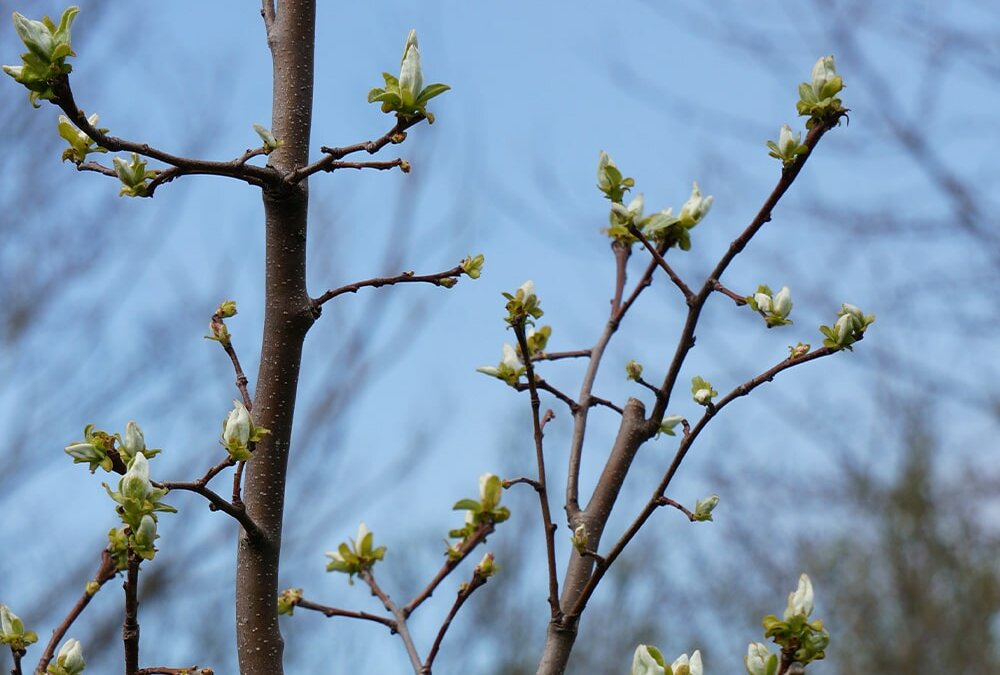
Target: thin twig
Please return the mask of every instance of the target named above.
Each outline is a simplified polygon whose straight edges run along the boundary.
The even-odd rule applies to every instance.
[[[117,574],[117,569],[114,560],[108,550],[104,549],[101,554],[101,563],[92,581],[98,586],[93,593],[86,591],[78,600],[65,618],[54,631],[36,667],[36,672],[44,672],[54,656],[56,649],[71,626],[87,606],[97,591]]]
[[[233,364],[236,377],[236,385],[241,394],[245,407],[252,412],[253,404],[247,387],[248,379],[243,370],[240,363],[227,328],[225,324],[225,317],[217,311],[211,316],[210,327],[212,334],[209,338],[219,343]]]
[[[457,544],[453,549],[459,554],[448,556],[445,562],[431,581],[408,603],[401,610],[404,617],[408,617],[425,601],[431,597],[438,586],[467,556],[495,530],[494,524],[487,522],[482,524],[471,535]],[[526,481],[530,479],[522,479]]]
[[[364,169],[387,170],[399,167],[405,173],[410,172],[410,164],[401,158],[397,158],[393,160],[383,161],[373,161],[353,162],[339,161],[333,162],[326,166],[323,170],[327,172],[331,172],[340,169],[355,169],[360,170]]]
[[[695,295],[685,283],[674,271],[666,261],[662,254],[634,224],[629,224],[629,231],[640,241],[650,254],[659,267],[664,270],[670,279],[682,293],[685,299],[686,303],[690,304],[693,300]]]
[[[537,352],[531,357],[533,361],[553,361],[571,358],[589,358],[591,355],[591,349],[583,349],[579,350],[558,352]]]
[[[138,621],[138,578],[141,559],[130,547],[128,551],[127,566],[127,578],[124,585],[125,597],[125,616],[123,626],[123,633],[125,669],[125,675],[135,675],[139,668],[139,645],[140,627]]]
[[[457,279],[465,273],[460,265],[449,270],[427,275],[417,275],[412,272],[405,272],[392,277],[386,277],[374,278],[349,284],[336,289],[329,290],[318,297],[312,300],[313,307],[318,308],[333,298],[346,293],[355,293],[362,288],[369,287],[381,287],[404,283],[429,283],[440,286],[443,279]]]
[[[374,596],[378,597],[384,607],[396,618],[396,631],[403,642],[415,674],[420,675],[422,667],[418,653],[409,631],[405,614],[377,584],[371,570],[362,570],[359,574],[360,578],[368,584]]]
[[[254,537],[261,534],[257,525],[243,507],[241,503],[237,506],[227,501],[198,480],[194,482],[153,482],[155,486],[173,490],[189,491],[201,495],[209,501],[211,510],[220,511],[232,517],[240,523],[249,536]]]
[[[233,506],[240,509],[244,508],[241,496],[242,479],[246,462],[247,461],[239,461],[233,476],[233,485],[232,502]]]
[[[724,286],[721,282],[716,281],[713,287],[714,290],[722,293],[733,300],[737,306],[743,306],[747,304],[747,301],[745,297],[740,295]]]
[[[549,588],[548,598],[552,620],[560,619],[562,614],[559,602],[559,584],[556,568],[555,545],[554,538],[556,526],[552,520],[547,492],[546,474],[543,441],[543,432],[540,414],[540,402],[533,364],[529,358],[524,363],[529,387],[538,475],[537,481],[539,486],[536,491],[539,499],[541,516],[545,535]],[[524,323],[517,323],[513,328],[522,354],[530,354]]]
[[[391,619],[381,616],[362,611],[345,610],[320,604],[301,598],[295,600],[292,604],[297,607],[322,613],[327,617],[343,617],[352,618],[369,621],[381,624],[387,627],[394,634],[398,632],[397,627],[397,622]]]
[[[467,584],[463,584],[458,591],[456,599],[437,634],[423,666],[420,671],[420,675],[431,675],[433,663],[437,655],[444,637],[457,613],[475,590],[486,584],[488,578],[479,572],[478,568],[473,571],[472,579]]]
[[[567,405],[571,413],[575,413],[579,407],[576,401],[563,392],[552,385],[542,378],[536,376],[534,383],[535,387],[539,390],[548,392]],[[518,382],[515,386],[516,391],[530,391],[531,387],[529,383]]]
[[[657,505],[664,506],[670,506],[675,508],[682,512],[691,522],[695,522],[695,514],[682,504],[674,500],[664,496],[659,498],[657,501]]]
[[[275,184],[281,179],[275,169],[240,162],[241,157],[231,161],[212,161],[182,157],[165,152],[146,144],[130,141],[102,133],[88,121],[85,114],[76,106],[68,76],[62,75],[55,80],[53,87],[56,97],[52,102],[63,110],[74,125],[93,140],[97,146],[113,151],[128,151],[169,164],[171,168],[161,172],[147,184],[146,196],[151,197],[158,186],[181,175],[203,174],[235,178],[253,185],[264,187]],[[87,162],[88,168],[83,170],[96,170],[107,173],[96,168],[96,163]]]
[[[599,405],[606,407],[618,413],[619,414],[623,414],[623,409],[617,405],[603,398],[591,395],[590,399],[590,403],[592,406]]]
[[[535,480],[528,477],[517,477],[519,478],[504,480],[503,482],[505,489],[517,484],[526,484],[532,487],[534,490],[539,491],[541,488],[540,484]]]
[[[348,155],[363,151],[373,155],[390,143],[397,144],[406,139],[406,130],[425,119],[421,114],[411,118],[403,119],[397,118],[396,124],[380,138],[343,147],[333,147],[321,146],[321,150],[326,156],[285,176],[285,180],[291,184],[295,184],[311,175],[321,171],[329,171],[331,166]]]
[[[195,481],[198,485],[205,486],[219,473],[225,469],[234,465],[238,462],[227,455],[227,458],[210,468],[202,477]]]
[[[147,668],[142,668],[136,671],[136,675],[214,675],[214,670],[210,668],[200,668],[196,665],[190,667],[174,668],[158,666]]]

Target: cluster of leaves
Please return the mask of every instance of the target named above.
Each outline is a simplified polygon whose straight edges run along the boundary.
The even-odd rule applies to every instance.
[[[117,433],[112,435],[105,431],[98,429],[91,423],[84,427],[84,439],[65,446],[64,451],[73,459],[74,463],[86,463],[93,474],[99,466],[106,472],[112,472],[116,458],[126,465],[141,452],[147,460],[160,453],[162,449],[146,447],[143,433],[137,422],[131,421],[127,423],[124,435]]]
[[[609,217],[610,225],[605,231],[613,239],[623,245],[629,246],[637,241],[636,231],[642,232],[649,239],[659,244],[665,244],[668,248],[676,246],[686,251],[691,248],[690,230],[702,220],[711,207],[713,200],[711,196],[703,197],[697,182],[693,184],[691,195],[676,216],[671,207],[649,216],[644,216],[644,199],[641,192],[626,205],[623,200],[625,194],[636,184],[633,178],[624,176],[607,153],[600,152],[597,174],[599,190],[612,202]]]
[[[86,160],[87,155],[91,153],[106,153],[107,149],[96,145],[95,141],[81,131],[64,115],[59,115],[57,128],[59,135],[69,143],[69,147],[62,154],[62,161],[71,161],[78,165]],[[99,118],[98,114],[94,113],[87,118],[88,123],[95,128],[98,128]],[[107,133],[109,129],[99,128],[100,133]]]
[[[811,83],[800,83],[799,88],[800,99],[797,103],[797,110],[800,116],[809,116],[806,126],[811,129],[818,123],[837,118],[847,112],[837,95],[844,87],[842,77],[837,74],[833,55],[820,58],[813,67]]]
[[[394,112],[400,121],[407,122],[423,117],[430,123],[434,123],[434,115],[426,110],[427,103],[433,98],[449,90],[449,86],[439,83],[424,86],[416,30],[411,30],[405,42],[399,77],[383,71],[384,87],[371,89],[368,95],[368,102],[381,102],[381,110],[386,113]]]
[[[703,675],[703,666],[700,651],[696,649],[690,657],[685,653],[680,656],[668,665],[661,651],[653,645],[639,645],[634,654],[630,675]]]
[[[792,324],[792,320],[788,318],[793,305],[790,289],[786,286],[774,294],[768,285],[760,285],[755,294],[745,297],[748,306],[754,311],[764,317],[768,328]]]
[[[353,584],[353,577],[372,568],[376,562],[383,560],[387,549],[385,546],[374,547],[373,540],[373,534],[363,521],[359,525],[356,539],[340,543],[336,551],[332,551],[325,554],[330,560],[326,567],[327,572],[340,572],[349,575],[349,583]]]
[[[129,548],[145,560],[152,560],[156,551],[154,543],[159,536],[156,532],[157,512],[177,512],[174,507],[161,501],[168,492],[167,488],[155,488],[151,482],[148,462],[142,452],[138,452],[130,462],[128,471],[119,480],[118,489],[113,491],[106,483],[102,483],[111,498],[119,505],[116,510],[126,528],[109,532],[109,550],[115,559],[118,569],[124,569],[126,561]]]
[[[21,55],[22,66],[2,66],[4,71],[29,90],[29,100],[34,107],[39,107],[38,100],[53,100],[57,98],[54,86],[57,80],[72,71],[72,66],[66,62],[66,57],[75,56],[71,46],[70,28],[80,9],[75,6],[70,6],[62,13],[58,27],[47,15],[40,21],[28,19],[17,12],[13,12],[13,21],[18,35],[27,48],[27,52]]]
[[[865,315],[858,307],[844,303],[838,313],[838,318],[832,327],[824,325],[819,328],[825,337],[823,342],[824,346],[835,349],[845,349],[852,351],[852,345],[861,339],[869,326],[875,321],[874,315]]]
[[[447,553],[450,558],[456,559],[462,555],[461,546],[484,525],[493,525],[501,523],[509,519],[510,513],[508,508],[500,505],[503,488],[503,482],[496,474],[486,473],[481,476],[479,482],[480,493],[479,499],[465,498],[455,503],[453,510],[466,510],[465,523],[462,528],[449,530],[449,538],[461,540],[456,544],[448,544]]]
[[[809,620],[813,608],[813,590],[810,578],[802,573],[796,591],[790,593],[783,620],[774,615],[767,615],[762,621],[766,637],[771,638],[782,649],[782,654],[804,666],[814,661],[823,659],[830,640],[829,634],[824,628],[822,619]],[[760,643],[752,643],[749,648],[746,663],[749,675],[773,675],[777,667],[777,655],[764,656],[765,646]]]

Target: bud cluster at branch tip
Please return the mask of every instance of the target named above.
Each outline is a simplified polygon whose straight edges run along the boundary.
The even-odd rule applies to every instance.
[[[325,554],[330,560],[326,567],[326,572],[339,572],[347,574],[349,583],[353,585],[353,577],[372,568],[376,562],[383,560],[387,549],[385,546],[373,547],[373,535],[364,522],[360,522],[356,538],[349,543],[342,542],[336,551],[332,551]]]
[[[265,154],[269,154],[283,145],[283,141],[276,139],[270,129],[267,128],[259,124],[253,124],[253,128],[263,142],[263,147]]]
[[[792,320],[787,318],[793,306],[790,290],[786,285],[776,294],[772,292],[768,285],[760,285],[755,294],[745,297],[748,306],[754,311],[759,313],[765,320],[768,328],[792,324]]]
[[[39,100],[53,100],[58,97],[53,87],[59,79],[72,72],[72,66],[66,62],[66,57],[75,56],[71,46],[71,26],[80,9],[75,6],[70,6],[62,13],[58,27],[47,15],[40,21],[28,19],[17,12],[13,12],[13,21],[16,32],[28,51],[21,55],[22,65],[18,66],[3,65],[1,69],[29,90],[29,100],[33,107],[39,107]]]
[[[700,651],[696,649],[689,657],[685,652],[668,666],[662,654],[656,647],[649,645],[639,645],[634,654],[630,675],[703,675],[703,666]]]
[[[81,131],[63,114],[58,117],[57,129],[60,136],[69,143],[69,147],[63,151],[62,161],[70,161],[78,165],[86,160],[88,153],[107,153],[107,149],[96,145],[95,141],[85,133]],[[93,113],[87,119],[88,123],[102,133],[108,133],[108,128],[98,128],[99,118],[98,113]]]
[[[86,665],[82,653],[82,648],[80,642],[75,639],[68,639],[57,652],[55,660],[48,665],[46,672],[49,675],[78,675],[84,671]]]
[[[426,110],[427,103],[435,97],[449,90],[449,86],[439,83],[423,86],[423,76],[416,30],[411,30],[404,45],[404,50],[398,77],[383,71],[384,87],[371,89],[368,94],[368,103],[380,102],[382,111],[386,113],[395,112],[400,121],[409,121],[419,116],[426,118],[429,124],[434,122],[434,115]]]
[[[691,390],[693,400],[700,405],[707,406],[711,405],[713,398],[718,395],[718,391],[712,388],[712,384],[699,376],[695,376],[692,380],[692,385]]]
[[[865,315],[858,307],[844,303],[838,313],[838,318],[832,327],[824,325],[819,328],[825,338],[823,342],[824,346],[834,349],[846,349],[852,352],[852,345],[861,339],[869,326],[875,321],[875,315]]]
[[[719,503],[721,497],[713,494],[703,500],[696,500],[696,504],[693,513],[693,520],[698,522],[713,521],[712,513]]]
[[[508,508],[500,505],[503,488],[503,482],[496,474],[490,473],[480,475],[479,484],[479,499],[466,498],[454,503],[453,510],[466,510],[464,527],[448,531],[448,536],[453,539],[460,539],[458,543],[454,544],[447,542],[446,554],[453,559],[461,558],[467,539],[485,525],[491,526],[509,520],[510,512]]]
[[[22,620],[4,604],[0,604],[0,644],[8,645],[12,651],[23,652],[27,646],[36,642],[39,636],[33,631],[26,631]]]
[[[837,74],[833,55],[819,58],[812,69],[811,82],[799,84],[799,91],[800,99],[797,103],[797,110],[800,116],[810,116],[805,126],[811,130],[818,122],[825,122],[839,117],[847,112],[837,95],[844,87],[842,78]]]
[[[139,158],[138,154],[133,152],[129,161],[119,157],[114,157],[112,161],[114,170],[122,185],[118,196],[143,197],[148,195],[148,181],[157,175],[156,171],[146,169],[146,161]]]
[[[810,578],[805,574],[801,574],[796,590],[789,594],[783,620],[773,615],[765,616],[762,622],[765,632],[765,637],[772,638],[774,642],[782,648],[782,652],[792,654],[795,661],[805,666],[811,662],[825,658],[825,650],[829,643],[830,638],[820,619],[809,620],[814,608],[814,594]],[[751,645],[746,662],[748,670],[752,675],[771,675],[767,669],[770,658],[758,647]],[[752,663],[757,671],[749,670]]]

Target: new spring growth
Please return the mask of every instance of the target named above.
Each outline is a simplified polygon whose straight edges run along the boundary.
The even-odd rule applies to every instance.
[[[790,290],[786,285],[775,295],[767,285],[760,285],[755,294],[745,298],[748,306],[754,311],[759,313],[765,320],[768,328],[792,324],[792,320],[787,318],[793,306]]]
[[[842,78],[837,74],[833,55],[820,57],[812,69],[811,82],[799,84],[799,91],[800,99],[797,103],[797,110],[800,116],[810,116],[805,126],[811,129],[819,121],[826,121],[837,117],[847,112],[837,95],[844,87]]]
[[[571,542],[576,551],[582,555],[587,549],[589,541],[588,533],[585,524],[580,523],[574,530],[571,538]]]
[[[27,646],[37,641],[39,636],[33,631],[26,631],[22,620],[4,604],[0,604],[0,644],[8,645],[14,652],[23,652]]]
[[[78,675],[84,671],[86,665],[82,653],[82,648],[80,642],[75,639],[68,639],[59,650],[54,661],[50,663],[46,671],[50,675]]]
[[[124,435],[115,434],[115,438],[118,442],[118,451],[123,461],[127,464],[132,461],[137,454],[142,453],[146,459],[151,458],[161,452],[161,449],[155,448],[148,448],[145,443],[143,431],[135,421],[128,421]]]
[[[58,78],[71,72],[73,67],[65,62],[66,58],[75,55],[71,47],[71,25],[80,9],[75,6],[70,6],[62,13],[58,27],[47,15],[40,21],[28,19],[17,12],[13,12],[13,21],[16,33],[29,51],[21,55],[22,66],[2,66],[4,71],[29,90],[29,101],[35,108],[39,107],[38,100],[53,100],[57,97],[53,88]]]
[[[463,272],[472,279],[478,279],[481,275],[485,259],[483,254],[479,254],[474,256],[469,256],[462,260],[460,265]]]
[[[73,458],[74,463],[87,463],[92,474],[99,467],[110,473],[113,467],[113,459],[108,453],[114,448],[114,437],[104,431],[95,429],[93,424],[87,424],[84,430],[84,439],[73,443],[65,447],[63,451]]]
[[[699,376],[695,376],[692,380],[692,386],[691,388],[693,400],[700,405],[707,406],[711,404],[714,397],[718,395],[718,391],[713,389],[711,383],[705,380]]]
[[[64,115],[60,115],[58,119],[57,128],[59,135],[69,143],[69,147],[62,152],[62,161],[71,161],[78,165],[86,160],[87,155],[91,153],[105,153],[109,151],[105,148],[99,147],[88,135],[81,131]],[[99,117],[96,112],[86,119],[92,127],[97,128],[102,133],[108,133],[108,128],[98,128]]]
[[[236,461],[246,461],[252,456],[251,445],[261,440],[265,434],[271,433],[268,429],[254,425],[251,415],[244,404],[240,401],[234,399],[232,408],[223,424],[223,430],[221,443],[226,449],[232,459]]]
[[[128,525],[133,535],[139,530],[144,515],[151,515],[155,521],[155,512],[176,512],[175,508],[160,501],[167,494],[168,490],[154,487],[151,482],[148,462],[143,453],[139,451],[131,461],[128,470],[119,481],[118,491],[112,491],[106,483],[102,484],[112,499],[119,504],[118,513],[123,523]]]
[[[231,336],[225,323],[225,319],[233,317],[238,313],[237,310],[236,302],[232,300],[228,300],[221,303],[212,317],[210,323],[210,329],[211,335],[204,336],[205,339],[213,340],[225,345],[229,345]]]
[[[718,495],[713,494],[703,500],[696,500],[696,504],[693,513],[692,520],[700,522],[707,521],[713,521],[712,513],[719,503],[720,499]]]
[[[751,642],[748,647],[747,654],[744,660],[746,670],[749,675],[776,675],[777,669],[779,664],[779,660],[777,654],[772,654],[766,644],[758,642]]]
[[[474,568],[474,574],[484,579],[487,579],[493,576],[499,571],[499,567],[495,563],[495,557],[493,553],[486,553],[478,565]]]
[[[324,554],[331,559],[326,568],[326,572],[339,572],[349,574],[349,583],[353,585],[353,576],[372,568],[376,562],[383,560],[387,550],[385,546],[373,547],[373,534],[362,521],[359,525],[356,539],[351,541],[349,545],[346,541],[339,544],[338,549]]]
[[[789,358],[792,359],[800,358],[809,352],[812,346],[808,343],[799,342],[793,346],[789,346]]]
[[[613,161],[606,152],[601,151],[597,171],[598,187],[605,197],[614,203],[621,204],[625,193],[629,191],[636,184],[632,177],[624,177]]]
[[[419,116],[425,117],[429,123],[434,123],[434,115],[426,110],[426,104],[433,98],[449,90],[449,86],[439,83],[423,86],[423,76],[416,30],[410,31],[406,40],[398,77],[383,71],[384,87],[371,89],[368,94],[368,102],[381,102],[381,110],[386,113],[395,112],[399,121],[409,121]]]
[[[293,616],[294,608],[303,595],[303,588],[290,588],[283,591],[279,594],[277,604],[277,614]]]
[[[676,436],[676,432],[674,430],[676,426],[684,422],[684,417],[677,415],[671,415],[663,418],[658,433],[662,433],[671,436]]]
[[[533,281],[527,280],[512,294],[505,292],[501,294],[508,300],[505,307],[508,313],[505,320],[510,326],[523,325],[532,322],[530,318],[539,319],[544,313],[540,306],[539,300],[536,294]]]
[[[504,343],[502,347],[502,357],[500,363],[496,366],[485,366],[477,368],[477,372],[480,372],[502,380],[510,386],[516,386],[520,377],[526,370],[521,361],[515,348],[508,343]]]
[[[275,138],[272,133],[271,130],[259,124],[253,124],[253,128],[263,142],[263,147],[265,154],[269,154],[283,145],[283,142]]]
[[[790,125],[786,124],[782,126],[777,143],[773,141],[767,141],[767,146],[770,151],[768,155],[782,161],[783,167],[786,167],[793,163],[799,156],[808,153],[809,150],[807,146],[801,143],[801,131],[793,135]]]
[[[626,364],[625,368],[627,377],[628,380],[635,381],[640,381],[643,370],[643,365],[634,360],[629,360]]]
[[[674,216],[671,209],[667,209],[651,216],[644,221],[644,234],[654,242],[687,251],[691,248],[690,230],[703,220],[709,211],[715,199],[711,196],[702,196],[698,183],[694,181],[691,194],[678,215]]]
[[[465,524],[462,528],[449,531],[449,537],[464,541],[478,530],[481,526],[501,523],[510,518],[510,512],[508,508],[500,505],[503,488],[503,482],[497,475],[490,473],[480,475],[479,484],[479,500],[467,498],[460,500],[454,504],[453,510],[466,510]],[[449,545],[449,555],[454,555],[455,548]]]
[[[155,540],[159,538],[156,523],[152,516],[147,514],[141,518],[139,525],[134,534],[131,541],[133,551],[142,558],[146,560],[152,560],[157,550],[154,544]]]
[[[656,647],[649,645],[639,645],[634,654],[630,675],[703,675],[703,670],[700,650],[695,650],[689,658],[687,654],[683,654],[668,666],[661,652]]]
[[[783,652],[792,654],[795,660],[804,665],[825,658],[825,649],[829,643],[829,635],[823,626],[822,619],[809,620],[813,610],[813,589],[810,579],[806,574],[801,574],[796,590],[789,594],[783,620],[773,615],[765,616],[762,622],[765,629],[765,637],[772,638],[775,643],[782,647]]]
[[[824,325],[819,328],[825,338],[823,342],[824,346],[835,349],[846,349],[852,352],[852,345],[862,338],[868,326],[875,321],[875,315],[865,315],[858,307],[844,303],[838,313],[838,318],[832,327]]]
[[[120,157],[116,157],[112,160],[115,173],[123,185],[118,196],[143,197],[147,195],[148,181],[156,176],[158,172],[146,169],[146,161],[139,158],[138,154],[133,152],[129,162]]]

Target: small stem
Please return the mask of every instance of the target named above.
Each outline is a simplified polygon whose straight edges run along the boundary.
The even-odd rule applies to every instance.
[[[532,361],[552,361],[571,358],[589,358],[591,355],[591,349],[583,349],[579,350],[560,352],[539,352],[532,356]]]
[[[559,390],[540,377],[536,377],[534,381],[534,385],[538,390],[545,391],[551,394],[567,405],[571,413],[575,413],[579,407],[576,401],[563,392]],[[531,383],[519,383],[515,387],[517,391],[531,391]]]
[[[420,671],[420,675],[431,675],[433,662],[437,655],[442,641],[454,618],[463,605],[476,589],[486,584],[487,578],[476,569],[470,582],[462,585],[458,592],[457,597],[436,636],[425,662]]]
[[[257,525],[246,511],[241,501],[238,505],[230,503],[209,488],[199,482],[153,482],[155,486],[172,490],[177,490],[193,492],[202,496],[209,501],[211,509],[223,512],[238,521],[250,537],[255,537],[261,534]]]
[[[724,286],[721,282],[716,281],[712,289],[722,293],[733,300],[737,306],[743,306],[747,304],[745,297],[738,294]]]
[[[657,501],[657,505],[666,506],[671,506],[682,512],[691,522],[695,521],[694,513],[678,502],[666,497],[660,497]]]
[[[669,278],[682,293],[687,303],[690,304],[693,300],[695,295],[685,283],[673,270],[666,261],[660,252],[634,224],[629,224],[629,231],[640,241],[650,254],[658,266],[665,271]]]
[[[627,278],[627,264],[631,254],[631,246],[615,239],[612,243],[612,249],[615,255],[616,273],[615,291],[611,304],[611,315],[617,314],[620,309],[623,291]]]
[[[359,574],[360,578],[368,584],[373,594],[382,602],[384,607],[395,617],[397,632],[403,642],[415,674],[420,675],[422,667],[418,653],[407,626],[407,619],[404,613],[377,584],[371,570],[362,570]]]
[[[136,675],[139,668],[139,643],[140,627],[138,621],[138,577],[141,558],[130,548],[128,552],[127,567],[127,578],[124,585],[125,595],[125,617],[123,627],[123,634],[125,657],[125,675]]]
[[[58,645],[74,622],[88,605],[96,591],[92,594],[85,591],[78,600],[65,618],[54,631],[36,667],[36,673],[44,672],[54,656]],[[98,585],[98,590],[109,581],[114,578],[117,573],[116,565],[110,553],[105,548],[101,553],[101,562],[93,580]]]
[[[352,618],[369,621],[381,624],[387,627],[394,634],[398,632],[397,627],[397,622],[391,619],[384,617],[361,611],[346,610],[319,604],[305,599],[300,598],[292,604],[297,607],[322,613],[327,617],[343,617]]]
[[[404,173],[409,173],[409,164],[401,158],[397,158],[389,161],[376,161],[354,162],[337,161],[329,164],[323,171],[330,172],[339,169],[355,169],[360,170],[368,168],[379,170],[387,170],[400,167]]]
[[[448,278],[457,279],[465,273],[460,265],[449,270],[427,275],[416,275],[411,272],[405,272],[393,277],[374,278],[349,284],[336,289],[329,290],[311,301],[314,308],[319,308],[328,301],[340,295],[347,293],[355,293],[363,287],[381,287],[404,283],[429,283],[442,286],[441,281]]]
[[[525,359],[526,376],[530,393],[530,401],[534,431],[534,439],[538,472],[538,494],[545,537],[549,583],[549,603],[552,620],[560,618],[562,614],[559,603],[558,579],[556,565],[554,536],[556,527],[551,518],[547,489],[543,442],[543,432],[540,414],[540,403],[532,359]],[[522,354],[530,354],[523,321],[513,326],[514,331]]]

